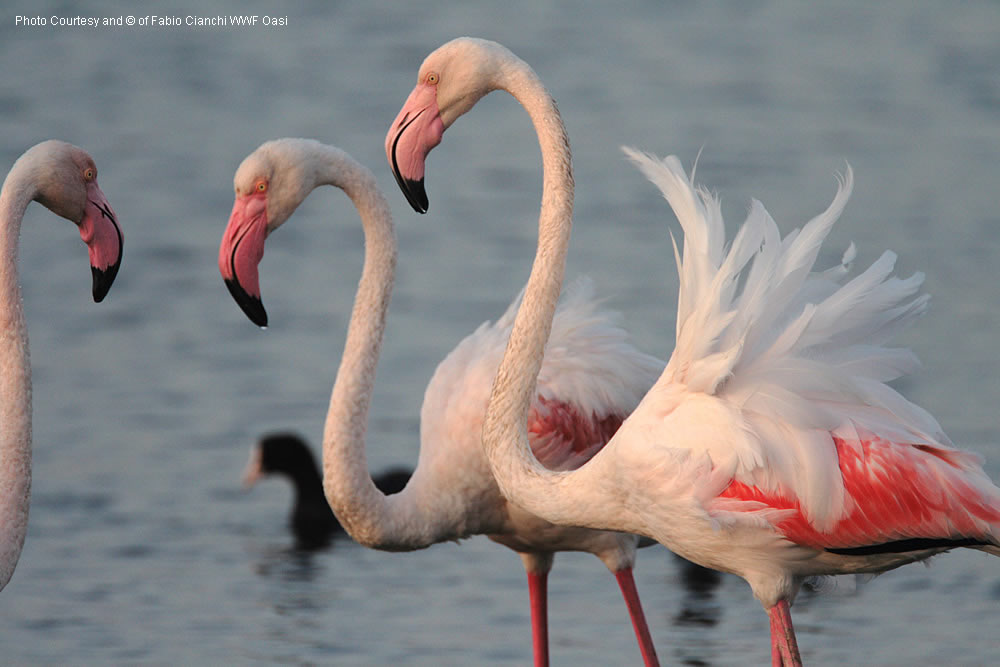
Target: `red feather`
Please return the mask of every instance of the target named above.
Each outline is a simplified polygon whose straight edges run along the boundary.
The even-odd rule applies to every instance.
[[[578,468],[595,455],[611,438],[620,426],[624,418],[618,415],[599,417],[592,414],[586,417],[573,405],[563,402],[538,396],[529,414],[527,426],[532,452],[541,464],[550,469],[567,470]]]
[[[974,484],[974,476],[982,476],[977,463],[970,465],[970,454],[924,445],[899,444],[876,438],[850,442],[834,436],[845,491],[846,513],[831,530],[822,532],[813,527],[801,510],[799,500],[733,480],[720,497],[759,502],[772,508],[795,511],[776,522],[775,527],[792,542],[815,548],[852,548],[912,538],[947,539],[970,538],[989,539],[989,524],[996,525],[1000,520],[997,498],[985,495],[990,486]]]

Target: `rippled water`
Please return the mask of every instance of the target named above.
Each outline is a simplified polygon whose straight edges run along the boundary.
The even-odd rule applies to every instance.
[[[14,25],[13,9],[0,18],[0,160],[6,169],[30,144],[56,136],[86,147],[97,159],[101,184],[125,227],[125,260],[107,301],[90,303],[87,266],[75,232],[37,205],[30,208],[22,236],[21,267],[31,340],[35,394],[35,483],[28,540],[14,579],[0,595],[0,660],[6,663],[525,664],[531,660],[526,595],[520,561],[482,537],[409,554],[383,554],[342,542],[324,553],[294,553],[284,524],[291,493],[277,481],[243,493],[238,479],[251,441],[265,429],[296,428],[317,443],[360,265],[360,228],[346,198],[333,190],[316,192],[269,244],[261,275],[272,326],[262,333],[244,319],[219,280],[214,255],[232,203],[231,175],[241,159],[266,138],[303,135],[338,145],[372,167],[389,197],[400,229],[400,270],[372,414],[369,455],[373,468],[415,461],[421,393],[438,360],[477,323],[497,316],[528,275],[540,187],[540,160],[529,120],[510,97],[491,95],[453,128],[428,162],[429,215],[412,215],[385,165],[382,141],[427,52],[455,35],[470,34],[499,40],[534,65],[559,102],[573,142],[578,191],[570,274],[590,274],[646,351],[669,356],[677,282],[667,232],[675,224],[653,188],[620,157],[620,143],[699,161],[698,179],[720,193],[731,221],[757,196],[787,231],[827,205],[846,160],[856,169],[856,193],[823,258],[830,263],[853,240],[864,264],[889,247],[900,253],[900,272],[926,271],[932,310],[905,338],[926,364],[902,389],[935,414],[955,441],[988,457],[987,470],[1000,477],[1000,388],[997,183],[1000,154],[1000,8],[993,2],[843,2],[817,6],[785,0],[612,4],[514,0],[490,6],[439,1],[423,3],[300,3],[282,28],[26,28]],[[800,643],[809,664],[981,664],[995,662],[1000,569],[980,553],[957,553],[888,574],[855,590],[850,580],[823,594],[803,594],[794,608]],[[769,658],[766,617],[741,579],[693,579],[664,548],[640,554],[637,577],[663,662],[702,665],[765,664]],[[550,583],[552,650],[554,664],[634,664],[640,659],[614,581],[591,555],[560,555]],[[272,3],[207,3],[174,15],[266,14]],[[74,16],[73,3],[19,3],[18,12],[44,16]],[[120,16],[136,11],[130,3],[89,3],[88,16]]]

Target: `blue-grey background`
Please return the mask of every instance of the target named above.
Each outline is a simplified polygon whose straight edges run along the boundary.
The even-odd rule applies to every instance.
[[[483,537],[409,554],[379,554],[344,541],[317,555],[294,554],[285,525],[291,491],[277,480],[244,493],[238,481],[251,441],[264,430],[294,427],[317,444],[361,262],[361,230],[347,197],[331,189],[316,192],[270,242],[260,271],[272,327],[260,332],[236,308],[217,273],[215,253],[232,204],[232,174],[243,157],[266,139],[308,136],[342,147],[375,171],[400,227],[400,267],[369,431],[371,467],[416,462],[418,413],[424,387],[439,359],[481,321],[497,317],[525,280],[533,251],[540,184],[539,150],[528,118],[510,96],[492,94],[450,130],[428,161],[429,214],[417,217],[398,192],[385,162],[383,138],[428,52],[454,36],[469,34],[499,40],[534,66],[560,104],[574,148],[578,205],[568,273],[590,275],[646,351],[667,357],[672,346],[677,279],[667,231],[677,225],[655,190],[620,156],[621,143],[698,162],[698,180],[720,193],[731,224],[759,197],[787,232],[827,205],[846,161],[856,170],[855,194],[820,261],[829,265],[854,240],[863,266],[889,247],[900,253],[899,272],[926,271],[932,309],[903,339],[926,364],[902,389],[935,414],[956,443],[986,455],[990,474],[1000,476],[999,283],[1000,8],[991,0],[800,3],[791,1],[582,3],[556,0],[301,3],[282,11],[287,27],[19,27],[14,15],[117,16],[152,13],[131,3],[15,2],[0,13],[0,160],[4,173],[23,150],[45,138],[62,138],[90,150],[125,233],[125,263],[106,302],[91,303],[86,258],[74,229],[35,204],[26,215],[20,260],[34,371],[35,481],[27,543],[13,580],[0,595],[0,661],[11,664],[526,664],[530,662],[527,598],[520,561]],[[985,664],[996,660],[1000,577],[997,561],[971,551],[890,573],[856,590],[846,581],[826,595],[801,595],[793,613],[808,664]],[[686,588],[679,563],[659,546],[641,552],[636,575],[662,661],[700,665],[766,664],[769,659],[766,617],[743,581],[728,576],[701,594]],[[592,555],[559,555],[551,580],[551,644],[554,664],[636,664],[640,658],[614,580]],[[274,13],[273,2],[192,2],[155,10],[175,17]]]

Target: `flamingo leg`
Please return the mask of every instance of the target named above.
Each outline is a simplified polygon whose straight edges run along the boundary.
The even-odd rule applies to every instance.
[[[539,571],[527,570],[531,614],[532,640],[535,667],[549,667],[549,651],[547,613],[547,570]]]
[[[772,667],[803,667],[792,622],[788,600],[780,600],[776,605],[767,610],[770,620],[772,651]]]
[[[627,567],[615,572],[615,576],[620,588],[630,615],[633,627],[638,640],[644,663],[646,667],[658,667],[659,663],[656,652],[638,594],[631,567]]]

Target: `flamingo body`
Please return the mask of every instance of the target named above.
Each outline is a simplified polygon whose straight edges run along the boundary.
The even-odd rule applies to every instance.
[[[634,536],[609,532],[554,525],[505,502],[494,484],[479,440],[495,371],[502,359],[517,302],[496,322],[486,322],[459,343],[437,368],[427,388],[421,413],[421,453],[413,480],[427,485],[447,483],[450,488],[464,487],[466,524],[494,541],[527,555],[550,561],[555,551],[587,551],[599,556],[613,572],[634,564]],[[556,313],[553,346],[560,351],[543,365],[547,382],[539,387],[529,423],[533,451],[541,452],[554,468],[577,467],[582,456],[590,456],[607,441],[603,430],[610,424],[621,424],[630,404],[637,404],[644,384],[651,381],[663,366],[657,359],[637,353],[627,342],[623,331],[612,326],[605,313],[596,313],[592,284],[585,279],[570,285]],[[612,403],[588,404],[597,397],[574,392],[580,379],[596,384],[599,374],[586,378],[588,368],[598,369],[617,365],[623,377],[633,378],[616,393]],[[559,366],[566,359],[576,359],[573,368]],[[477,504],[481,512],[470,511]]]
[[[918,363],[910,351],[888,346],[890,338],[925,312],[928,297],[918,294],[922,275],[901,279],[892,275],[895,256],[888,251],[859,275],[849,278],[853,246],[846,251],[841,265],[821,272],[812,271],[821,245],[846,204],[853,181],[849,168],[829,209],[783,239],[772,219],[756,200],[737,235],[728,244],[717,199],[693,185],[675,158],[658,159],[629,150],[625,151],[662,191],[684,229],[683,252],[676,250],[680,285],[676,348],[662,375],[607,445],[578,471],[552,473],[532,459],[517,417],[530,409],[518,397],[531,380],[522,369],[538,356],[538,338],[518,337],[520,327],[532,331],[548,312],[540,306],[519,311],[484,426],[484,444],[501,489],[513,501],[551,521],[630,531],[652,537],[695,563],[743,576],[770,615],[774,664],[801,665],[789,609],[804,578],[817,575],[884,571],[962,545],[1000,554],[1000,491],[983,472],[979,458],[955,448],[932,416],[886,384],[912,371]],[[528,280],[525,305],[550,288]],[[553,273],[537,257],[532,276]]]
[[[589,279],[579,279],[569,286],[554,319],[552,341],[544,361],[527,425],[533,454],[550,469],[574,469],[604,446],[664,367],[662,361],[636,351],[610,313],[597,311],[593,285]],[[519,302],[518,297],[497,321],[483,323],[440,362],[426,390],[421,416],[422,442],[455,442],[454,452],[472,452],[477,469],[486,460],[467,434],[480,433],[496,371],[502,359]]]
[[[842,209],[851,187],[851,172],[830,208],[799,231],[779,240],[776,226],[757,203],[727,254],[724,235],[710,228],[719,219],[715,200],[691,185],[675,160],[658,161],[631,154],[661,188],[683,221],[686,243],[680,270],[687,312],[679,311],[678,347],[661,378],[613,440],[624,459],[649,457],[668,449],[686,451],[691,465],[704,466],[692,489],[710,517],[738,534],[759,532],[783,538],[773,546],[715,545],[714,566],[754,578],[753,566],[734,567],[735,561],[767,558],[797,580],[806,575],[885,570],[957,546],[993,547],[1000,513],[1000,493],[984,473],[977,456],[955,449],[931,416],[883,383],[910,370],[916,362],[909,352],[883,345],[887,338],[925,311],[927,298],[916,294],[923,276],[903,280],[891,276],[894,255],[886,254],[860,275],[848,281],[846,264],[823,273],[809,274],[821,243]],[[794,596],[794,582],[774,598],[762,596],[766,608]],[[732,287],[736,276],[746,276],[742,294]],[[684,556],[684,537],[670,539]]]
[[[542,202],[538,227],[551,233],[539,239],[537,260],[549,260],[548,272],[529,278],[529,287],[543,281],[547,288],[542,295],[538,289],[525,290],[519,311],[537,309],[535,301],[542,300],[554,314],[565,268],[565,252],[572,220],[574,189],[569,140],[554,100],[530,66],[498,43],[463,36],[446,43],[427,56],[419,68],[416,85],[391,124],[385,140],[386,155],[398,184],[414,211],[425,214],[429,204],[425,186],[425,160],[432,149],[440,143],[446,130],[488,93],[502,89],[517,99],[532,120],[540,144],[543,167]],[[539,353],[525,373],[533,379],[519,388],[515,399],[522,401],[526,411],[516,419],[533,462],[541,455],[545,465],[557,470],[570,470],[580,466],[603,446],[600,436],[611,432],[624,412],[597,412],[595,398],[611,396],[623,386],[613,373],[598,376],[593,368],[592,394],[577,401],[547,395],[542,351],[554,325],[552,317],[539,320],[535,329],[510,328],[510,345],[521,344],[526,337],[539,345]],[[648,630],[634,593],[634,581],[629,588],[622,587],[646,665],[658,663]],[[501,375],[510,370],[501,370],[496,377],[491,407],[496,397],[496,383],[504,384]],[[631,567],[615,571],[621,583],[625,574],[631,580]],[[576,435],[584,435],[583,441],[569,444]],[[554,344],[547,349],[550,354],[561,348]],[[537,650],[535,663],[544,663]],[[599,357],[587,358],[600,363]]]

